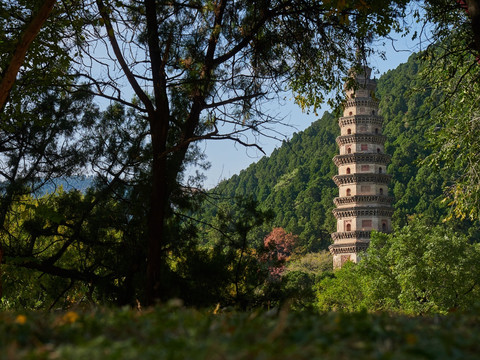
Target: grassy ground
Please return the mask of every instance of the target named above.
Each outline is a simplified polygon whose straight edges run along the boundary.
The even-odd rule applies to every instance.
[[[276,359],[449,359],[480,359],[480,316],[475,314],[466,315],[454,314],[445,317],[425,318],[412,318],[382,314],[345,314],[331,313],[323,315],[282,311],[278,314],[273,312],[226,312],[215,314],[205,311],[198,311],[170,305],[142,311],[126,309],[100,309],[82,312],[45,313],[39,312],[24,313],[0,312],[0,359],[102,359]]]

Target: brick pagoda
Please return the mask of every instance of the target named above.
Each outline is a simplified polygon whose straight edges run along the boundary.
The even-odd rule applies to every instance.
[[[340,268],[347,261],[358,262],[363,251],[367,250],[370,240],[370,234],[372,230],[387,232],[391,231],[391,219],[393,212],[392,199],[388,194],[388,184],[390,180],[390,175],[386,174],[386,168],[391,156],[384,153],[384,145],[386,138],[382,133],[383,118],[378,113],[378,101],[374,95],[377,81],[370,79],[371,68],[365,67],[362,74],[354,74],[358,89],[346,89],[347,98],[343,116],[339,120],[341,134],[336,140],[340,150],[340,154],[334,157],[333,161],[338,168],[338,174],[333,179],[339,189],[339,196],[333,200],[337,208],[333,211],[337,221],[337,232],[331,234],[334,242],[329,248],[333,256],[333,262],[334,268]]]

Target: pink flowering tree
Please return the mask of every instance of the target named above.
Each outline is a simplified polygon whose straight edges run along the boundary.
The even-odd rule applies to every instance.
[[[264,245],[267,251],[266,255],[264,257],[264,261],[270,263],[269,270],[271,276],[276,279],[280,278],[285,268],[285,263],[289,258],[295,246],[299,236],[288,233],[281,227],[275,227],[264,239]]]

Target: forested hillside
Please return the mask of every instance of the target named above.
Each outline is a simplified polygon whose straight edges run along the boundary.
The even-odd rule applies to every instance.
[[[273,227],[283,227],[288,231],[299,236],[300,243],[308,251],[326,249],[330,243],[330,234],[335,228],[335,220],[332,214],[333,200],[338,191],[332,179],[337,169],[331,160],[338,151],[335,139],[339,134],[338,117],[327,112],[303,132],[294,134],[291,140],[285,142],[268,157],[264,157],[259,161],[231,178],[220,183],[211,193],[218,196],[217,202],[210,202],[202,216],[206,221],[215,215],[220,204],[234,202],[235,198],[251,196],[259,202],[262,208],[273,210],[274,214],[273,224],[265,227],[266,233]],[[380,109],[384,119],[383,133],[387,136],[386,151],[392,158],[387,172],[393,176],[389,192],[394,195],[394,222],[397,226],[405,224],[410,214],[420,213],[438,222],[447,212],[446,204],[442,202],[445,188],[449,183],[449,173],[427,166],[425,159],[431,151],[428,146],[427,132],[435,127],[435,104],[428,98],[429,94],[419,73],[419,62],[413,54],[408,62],[384,74],[378,79],[377,96],[380,100]]]

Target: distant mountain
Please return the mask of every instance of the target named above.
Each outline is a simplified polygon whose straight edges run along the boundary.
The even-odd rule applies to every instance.
[[[220,183],[212,192],[219,195],[216,203],[211,202],[204,207],[201,217],[205,222],[214,217],[220,204],[231,203],[236,196],[253,196],[265,208],[272,209],[276,215],[272,226],[282,226],[288,231],[298,235],[305,248],[312,251],[327,248],[330,243],[330,233],[335,230],[335,220],[332,213],[334,197],[339,193],[331,178],[337,170],[331,159],[339,152],[334,139],[339,135],[338,118],[330,113],[326,113],[304,131],[293,135],[292,140],[286,141],[268,157],[264,157],[238,174]],[[449,181],[450,175],[443,171],[430,171],[422,161],[431,151],[428,147],[427,132],[434,128],[435,110],[434,104],[428,101],[429,93],[419,74],[420,65],[413,54],[407,62],[381,76],[377,84],[377,96],[380,100],[380,109],[384,119],[383,132],[387,137],[386,152],[393,157],[386,171],[393,176],[390,186],[390,192],[394,197],[394,224],[399,225],[405,224],[410,214],[421,213],[437,221],[446,213],[445,205],[440,201],[444,198],[443,190]]]
[[[88,188],[94,186],[95,176],[71,176],[73,177],[58,178],[45,183],[37,192],[37,196],[42,196],[48,194],[52,194],[56,192],[60,187],[67,192],[73,190],[78,190],[84,194]]]

